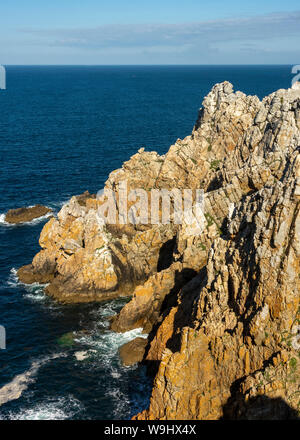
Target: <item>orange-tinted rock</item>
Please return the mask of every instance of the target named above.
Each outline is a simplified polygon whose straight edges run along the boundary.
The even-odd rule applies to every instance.
[[[177,141],[164,156],[141,150],[110,175],[106,183],[119,196],[121,182],[127,181],[128,190],[142,188],[149,192],[153,188],[203,189],[205,193],[201,231],[194,232],[199,224],[174,224],[172,217],[170,224],[146,225],[123,224],[103,225],[97,220],[98,199],[87,197],[82,204],[75,197],[64,205],[57,218],[50,220],[41,233],[40,244],[42,249],[35,257],[31,265],[23,269],[23,276],[30,280],[30,276],[49,278],[48,294],[64,302],[103,300],[122,294],[133,294],[132,299],[112,321],[112,330],[123,331],[142,326],[149,335],[143,360],[156,374],[149,408],[135,417],[142,419],[286,418],[294,418],[299,406],[299,360],[300,222],[299,211],[300,189],[300,90],[280,90],[263,99],[233,91],[232,84],[225,82],[216,85],[204,100],[192,135]]]

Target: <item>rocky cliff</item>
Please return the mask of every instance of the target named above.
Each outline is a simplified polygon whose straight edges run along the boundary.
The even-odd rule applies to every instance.
[[[41,251],[30,264],[19,270],[19,277],[25,282],[41,281],[50,283],[47,290],[50,295],[64,302],[101,300],[133,292],[132,299],[112,321],[112,330],[123,331],[142,326],[149,335],[143,361],[155,376],[150,407],[135,417],[141,419],[292,418],[296,418],[300,403],[299,363],[300,327],[299,291],[300,285],[300,224],[299,211],[300,189],[300,91],[296,89],[279,90],[261,101],[256,97],[233,91],[233,86],[226,82],[215,86],[205,99],[192,134],[172,145],[165,156],[141,150],[119,169],[111,173],[105,186],[120,194],[122,181],[126,180],[129,189],[142,188],[149,192],[152,188],[204,189],[204,223],[201,233],[193,235],[188,224],[128,224],[102,225],[97,216],[98,199],[87,197],[82,200],[74,197],[62,208],[57,219],[52,219],[45,225],[40,238]]]

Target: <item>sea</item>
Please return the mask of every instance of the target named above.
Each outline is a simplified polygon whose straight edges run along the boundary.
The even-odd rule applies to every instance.
[[[233,83],[235,89],[262,98],[280,88],[290,88],[292,79],[291,66],[251,66],[6,66],[7,88],[0,92],[0,324],[6,331],[6,349],[0,349],[0,420],[77,419],[128,419],[148,406],[151,393],[151,378],[147,376],[144,366],[123,367],[117,351],[121,345],[142,334],[141,328],[122,334],[110,332],[108,318],[119,311],[129,298],[100,303],[73,305],[61,305],[45,296],[43,285],[36,284],[29,286],[19,283],[16,272],[19,267],[30,262],[39,249],[38,238],[47,218],[43,217],[21,225],[13,226],[5,223],[5,213],[10,209],[39,203],[51,207],[56,214],[70,197],[88,190],[92,193],[102,189],[110,171],[119,167],[142,147],[164,154],[175,141],[190,134],[203,99],[215,83],[227,80]]]

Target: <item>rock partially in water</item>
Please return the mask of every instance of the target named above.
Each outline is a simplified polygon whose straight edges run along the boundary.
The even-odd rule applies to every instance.
[[[119,348],[119,352],[123,365],[128,366],[130,366],[142,361],[147,343],[147,339],[140,337],[139,337],[125,344]]]
[[[86,350],[84,351],[78,351],[74,353],[74,355],[77,361],[83,361],[87,359],[93,354],[97,353],[97,351],[95,350]]]
[[[52,210],[48,207],[38,204],[32,207],[23,207],[9,210],[6,214],[5,219],[6,222],[12,224],[17,224],[22,223],[29,222],[35,219],[46,215],[52,212]]]

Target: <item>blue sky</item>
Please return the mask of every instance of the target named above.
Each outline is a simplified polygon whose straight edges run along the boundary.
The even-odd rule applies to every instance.
[[[0,29],[0,64],[250,64],[300,64],[300,1],[256,0],[249,1],[223,0],[202,1],[198,0],[112,0],[108,1],[94,0],[11,0],[1,4]]]

